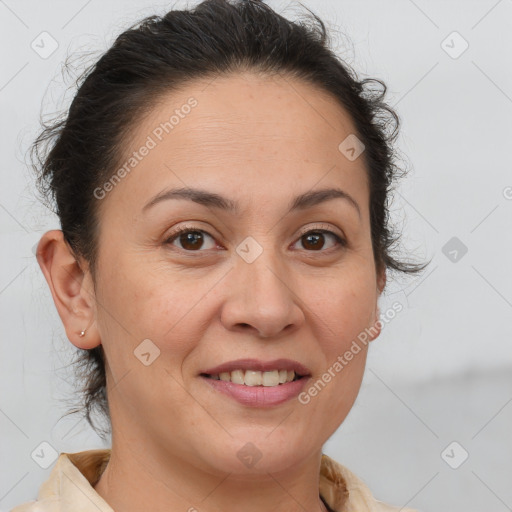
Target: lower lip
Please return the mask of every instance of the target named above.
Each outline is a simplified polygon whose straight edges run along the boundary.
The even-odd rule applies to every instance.
[[[309,377],[303,377],[298,380],[275,386],[250,386],[232,383],[234,382],[218,380],[202,376],[200,377],[205,380],[215,389],[236,400],[243,405],[255,407],[267,407],[281,404],[297,396],[301,391]]]

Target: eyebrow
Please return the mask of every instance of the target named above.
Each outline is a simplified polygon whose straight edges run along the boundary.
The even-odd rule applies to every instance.
[[[147,202],[142,209],[143,213],[155,205],[165,200],[178,199],[186,199],[207,207],[212,207],[226,211],[236,215],[240,215],[240,209],[239,204],[235,201],[215,193],[195,188],[185,187],[174,189],[167,189],[160,192]],[[327,188],[313,191],[309,191],[298,196],[293,199],[289,207],[288,213],[298,210],[303,210],[333,199],[343,199],[356,210],[361,220],[361,211],[359,205],[351,195],[339,188]]]

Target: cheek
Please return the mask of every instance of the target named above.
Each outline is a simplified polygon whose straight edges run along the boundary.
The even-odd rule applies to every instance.
[[[154,417],[156,409],[168,425],[171,419],[160,411],[170,411],[182,406],[187,397],[183,392],[182,364],[203,334],[193,326],[200,326],[198,315],[202,310],[197,295],[203,290],[195,290],[183,283],[168,284],[162,271],[158,276],[146,267],[143,271],[133,263],[128,267],[119,261],[106,278],[102,278],[103,288],[98,300],[103,306],[98,313],[103,343],[112,379],[110,383],[112,408],[119,408],[122,402],[132,412],[143,417]],[[116,409],[120,418],[125,413]],[[173,282],[169,276],[169,283]]]
[[[155,362],[160,366],[167,369],[180,380],[182,362],[198,343],[209,323],[210,306],[207,295],[212,287],[210,280],[204,278],[200,279],[186,273],[169,272],[145,259],[132,255],[128,258],[119,258],[108,274],[108,278],[102,278],[104,284],[100,300],[105,310],[101,320],[107,354],[119,373],[124,369],[137,367],[140,363],[134,356],[134,352],[147,348],[159,355]]]
[[[360,336],[372,324],[377,298],[376,285],[372,277],[371,267],[354,267],[340,272],[340,278],[326,280],[321,287],[315,287],[312,299],[313,318],[318,331],[315,335],[321,348],[323,357],[323,367],[320,373],[306,390],[314,407],[318,408],[317,414],[328,419],[325,427],[334,431],[350,411],[359,391],[365,368],[368,345]]]
[[[303,296],[309,297],[306,303],[311,312],[312,321],[320,331],[317,338],[323,346],[325,355],[332,358],[343,352],[359,334],[363,333],[373,323],[377,302],[376,283],[371,279],[372,273],[354,269],[353,273],[348,271],[338,278],[326,279],[311,287],[311,282],[304,282]],[[310,288],[307,294],[306,287]]]

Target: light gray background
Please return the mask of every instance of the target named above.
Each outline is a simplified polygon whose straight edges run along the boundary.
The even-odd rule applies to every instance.
[[[382,311],[398,299],[404,308],[371,346],[363,387],[347,419],[323,450],[360,476],[380,500],[425,511],[512,511],[512,271],[512,169],[510,153],[512,137],[512,0],[451,1],[401,0],[385,1],[303,0],[332,28],[342,31],[332,39],[337,52],[365,76],[382,78],[389,87],[389,101],[398,111],[403,123],[399,145],[412,171],[396,194],[393,218],[404,230],[404,249],[413,257],[434,259],[422,277],[394,283],[381,302]],[[60,452],[105,446],[86,424],[74,416],[58,421],[68,405],[62,401],[71,393],[72,372],[66,370],[70,347],[46,283],[32,251],[41,234],[60,225],[35,199],[32,180],[24,162],[26,148],[38,130],[38,117],[44,96],[44,113],[66,105],[60,67],[66,56],[76,51],[103,51],[126,26],[148,14],[165,12],[171,3],[115,0],[29,1],[0,0],[0,103],[1,107],[0,134],[1,175],[0,200],[1,254],[0,288],[1,370],[0,426],[2,435],[1,454],[0,509],[4,511],[35,496],[52,469],[41,469],[30,455],[44,441]],[[55,52],[43,60],[30,46],[46,30],[59,44]],[[301,9],[292,2],[267,2],[291,19]],[[458,252],[456,262],[445,247],[453,236],[468,249],[466,255]],[[470,457],[456,469],[451,468],[461,462],[466,451]],[[459,56],[465,40],[470,46]]]

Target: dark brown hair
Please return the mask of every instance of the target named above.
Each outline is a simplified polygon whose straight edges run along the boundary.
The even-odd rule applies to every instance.
[[[350,115],[363,145],[370,189],[370,214],[372,243],[376,268],[408,274],[420,272],[427,266],[399,260],[391,253],[400,238],[388,222],[392,187],[407,172],[397,165],[394,143],[398,134],[399,119],[395,111],[385,103],[386,86],[380,79],[368,78],[360,80],[355,72],[332,51],[324,23],[312,12],[295,22],[288,20],[259,0],[205,0],[194,8],[187,10],[172,10],[161,16],[150,16],[138,22],[119,35],[113,45],[77,79],[77,91],[65,116],[49,124],[42,123],[43,130],[31,146],[32,166],[36,173],[38,190],[59,219],[64,236],[75,256],[87,260],[94,284],[100,219],[99,202],[92,191],[108,180],[123,156],[123,150],[129,131],[154,105],[157,99],[195,79],[213,77],[245,70],[271,75],[276,73],[301,79],[331,94]],[[103,439],[110,431],[110,426],[103,350],[101,345],[91,350],[77,349],[77,375],[82,384],[83,407],[70,412],[84,411],[89,423]],[[104,431],[94,424],[91,414],[97,408],[109,425]]]

